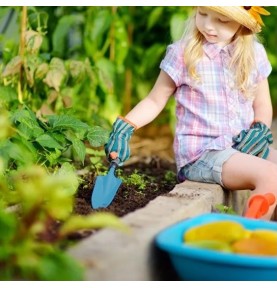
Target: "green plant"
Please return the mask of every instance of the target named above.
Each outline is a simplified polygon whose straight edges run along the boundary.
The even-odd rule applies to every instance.
[[[118,170],[119,176],[126,185],[134,185],[139,191],[143,191],[148,183],[147,179],[146,181],[146,176],[144,175],[139,174],[137,170],[134,170],[134,171],[131,175],[127,176],[122,176],[122,172],[119,168]]]
[[[86,154],[89,155],[90,164],[91,164],[93,172],[94,170],[96,175],[103,175],[107,170],[103,163],[103,158],[107,157],[104,150],[98,150],[91,148],[86,148]]]
[[[68,169],[69,165],[65,165],[57,173],[49,175],[41,166],[34,166],[26,168],[21,171],[14,172],[8,184],[5,177],[1,177],[1,188],[0,229],[6,233],[1,233],[0,240],[0,280],[81,280],[83,277],[83,269],[78,262],[68,256],[63,248],[67,242],[66,237],[69,234],[80,229],[88,229],[99,228],[108,226],[120,229],[127,229],[114,215],[106,213],[101,213],[88,216],[73,215],[72,212],[74,195],[78,184],[77,175]],[[53,238],[49,240],[51,228],[53,224],[58,225],[57,235],[52,236]],[[9,207],[18,202],[18,208],[16,212],[9,212]],[[13,185],[13,190],[9,190],[9,185]]]
[[[60,168],[57,168],[51,173],[42,166],[34,165],[27,154],[21,154],[22,166],[6,171],[5,159],[0,154],[0,228],[2,232],[0,236],[0,280],[82,280],[84,269],[81,265],[67,254],[65,248],[68,244],[67,236],[71,233],[83,229],[93,229],[105,227],[111,227],[125,231],[129,229],[116,217],[109,213],[99,213],[87,216],[75,215],[73,212],[74,196],[80,183],[73,166],[67,162],[63,163]],[[6,147],[12,142],[8,139],[15,133],[15,129],[10,125],[8,114],[4,109],[0,115],[0,147]],[[22,150],[11,149],[14,154]],[[56,233],[52,235],[53,226]]]
[[[216,204],[215,207],[219,213],[229,214],[233,215],[237,215],[238,213],[234,211],[232,207],[229,207],[222,204]]]
[[[175,183],[176,181],[176,173],[170,170],[166,171],[166,172],[164,177],[166,182],[169,183]]]
[[[90,127],[89,125],[70,115],[50,115],[43,118],[38,118],[26,105],[21,108],[9,113],[10,115],[14,133],[10,136],[8,141],[0,145],[0,155],[5,160],[7,169],[15,168],[26,164],[24,161],[40,164],[52,168],[65,162],[80,161],[84,164],[86,149],[84,142],[87,140],[92,147],[97,147],[103,145],[108,137],[108,132],[99,126]],[[26,157],[21,157],[23,153]]]

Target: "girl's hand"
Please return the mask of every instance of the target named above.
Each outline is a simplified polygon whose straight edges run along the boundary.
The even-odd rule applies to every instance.
[[[269,153],[269,145],[273,143],[273,137],[271,131],[264,123],[260,122],[256,122],[251,125],[250,129],[241,131],[240,134],[235,137],[233,137],[233,141],[236,143],[232,147],[244,153],[253,155],[266,159]]]
[[[136,126],[123,117],[119,116],[116,120],[113,125],[113,129],[111,133],[110,134],[108,142],[104,145],[107,158],[110,162],[112,160],[110,155],[112,152],[116,152],[120,161],[119,165],[122,165],[124,161],[126,161],[130,156],[130,154],[129,141],[133,133],[136,128]]]

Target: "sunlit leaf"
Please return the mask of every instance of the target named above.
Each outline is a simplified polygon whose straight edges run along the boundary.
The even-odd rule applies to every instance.
[[[25,41],[26,49],[29,53],[33,54],[38,52],[41,46],[43,39],[42,34],[41,36],[38,32],[31,30],[29,30],[25,32]]]
[[[23,63],[22,58],[19,56],[15,56],[6,66],[3,72],[2,73],[2,77],[6,77],[12,75],[17,74],[19,73]]]
[[[73,149],[75,152],[80,161],[84,164],[85,157],[86,153],[86,149],[84,143],[80,140],[77,138],[75,138],[72,143],[73,147]]]
[[[64,253],[58,250],[57,250],[44,256],[41,260],[37,268],[39,275],[39,279],[45,281],[78,281],[83,280],[84,276],[84,270],[82,266],[75,260]]]
[[[43,134],[41,135],[34,140],[40,144],[40,145],[44,147],[51,148],[62,149],[63,147],[53,138],[48,134]]]
[[[99,126],[94,126],[90,128],[89,128],[87,136],[87,138],[89,142],[92,146],[93,147],[97,147],[101,146],[107,142],[109,135],[109,131],[106,130]]]
[[[96,66],[98,69],[98,71],[100,83],[99,83],[102,89],[107,93],[113,91],[113,88],[115,76],[115,68],[113,62],[105,58],[101,58],[96,62]]]
[[[129,231],[129,227],[125,224],[116,216],[110,213],[100,212],[89,216],[82,216],[80,215],[72,216],[68,219],[66,223],[63,224],[60,230],[60,236],[64,236],[75,231],[81,230],[84,229],[94,229],[108,227],[118,229],[127,232]]]
[[[49,69],[49,65],[46,63],[41,63],[37,68],[37,70],[35,72],[35,77],[38,81],[39,80],[43,79],[46,75]]]
[[[28,55],[25,57],[24,66],[25,72],[28,83],[31,86],[29,87],[33,87],[35,79],[34,80],[35,70],[38,68],[42,61],[37,55]]]
[[[54,55],[61,56],[64,54],[65,49],[67,49],[66,45],[67,45],[66,41],[70,34],[70,30],[72,29],[72,26],[81,25],[84,21],[84,16],[80,14],[73,14],[71,15],[62,15],[59,20],[56,26],[52,36],[53,42],[53,47]]]
[[[49,123],[54,129],[71,129],[77,132],[81,130],[87,130],[88,126],[87,124],[83,122],[76,118],[69,115],[59,115],[61,116],[55,115],[50,115],[49,117],[48,115]]]
[[[111,22],[111,14],[110,10],[106,9],[100,9],[102,10],[98,10],[93,20],[92,27],[91,35],[90,36],[92,41],[96,41],[102,37],[103,37],[103,34],[109,29]]]
[[[65,66],[62,60],[58,58],[52,58],[51,63],[50,61],[49,69],[43,81],[45,83],[50,87],[55,89],[56,91],[60,91],[60,89],[62,85],[65,81],[67,77],[67,72],[65,68]]]

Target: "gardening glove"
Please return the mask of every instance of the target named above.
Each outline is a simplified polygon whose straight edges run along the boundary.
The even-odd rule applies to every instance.
[[[108,142],[104,145],[105,149],[105,153],[109,161],[112,161],[111,152],[116,152],[119,159],[120,160],[119,165],[122,165],[124,161],[126,161],[130,156],[130,154],[129,141],[132,135],[136,128],[136,126],[125,118],[121,116],[119,116],[114,123],[112,132],[110,133]]]
[[[233,149],[234,148],[244,153],[245,153],[253,155],[266,159],[269,153],[269,145],[273,143],[273,137],[271,131],[264,123],[260,122],[256,122],[251,125],[250,129],[244,130],[241,131],[239,135],[233,137],[233,141],[236,143],[233,145]]]

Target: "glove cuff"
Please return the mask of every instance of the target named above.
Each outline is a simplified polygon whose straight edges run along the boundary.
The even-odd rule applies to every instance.
[[[132,126],[134,129],[135,130],[137,130],[137,125],[136,125],[126,118],[122,116],[118,116],[118,118]]]
[[[254,119],[254,120],[250,126],[250,127],[254,127],[256,125],[254,124],[259,124],[264,126],[270,129],[264,122],[256,119]]]

